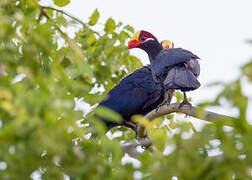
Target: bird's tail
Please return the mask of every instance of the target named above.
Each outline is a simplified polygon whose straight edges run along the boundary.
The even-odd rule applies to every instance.
[[[170,69],[164,82],[165,89],[179,89],[183,91],[189,91],[197,89],[200,85],[200,83],[190,69],[189,69],[184,66],[176,66],[171,69]]]

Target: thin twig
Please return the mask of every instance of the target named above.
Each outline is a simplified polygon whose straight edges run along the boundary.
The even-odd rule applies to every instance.
[[[121,148],[123,152],[129,154],[131,156],[137,157],[143,154],[139,152],[136,149],[137,146],[148,147],[150,147],[152,143],[150,139],[148,138],[144,138],[138,141],[134,141],[136,140],[127,143],[125,144],[121,144]]]
[[[66,12],[62,10],[47,6],[41,6],[41,8],[53,10],[61,13],[67,16],[76,21],[82,25],[83,25],[84,29],[85,28],[91,29],[87,26],[88,25],[79,19],[80,18],[75,17],[69,13]],[[102,36],[97,32],[93,30],[92,30],[94,33],[100,37]]]

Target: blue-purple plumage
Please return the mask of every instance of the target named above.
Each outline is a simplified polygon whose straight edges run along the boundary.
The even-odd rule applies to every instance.
[[[166,77],[168,72],[174,67],[181,64],[184,65],[184,63],[185,63],[192,59],[198,59],[200,58],[189,51],[181,48],[171,48],[169,49],[164,49],[160,51],[154,59],[150,59],[152,67],[152,70],[153,78],[158,82],[164,81]]]
[[[188,91],[197,89],[200,85],[199,81],[197,80],[195,76],[190,69],[189,69],[182,65],[176,65],[168,71],[166,78],[163,82],[165,89],[179,89],[182,91]]]
[[[146,66],[137,70],[128,76],[127,76],[117,85],[108,93],[108,98],[99,104],[106,107],[107,107],[121,114],[124,120],[122,124],[126,121],[130,121],[131,116],[135,114],[140,114],[144,115],[157,107],[162,101],[164,97],[164,89],[162,83],[157,83],[153,80],[151,72],[151,66]],[[119,124],[117,124],[105,119],[102,119],[109,128],[110,128]]]

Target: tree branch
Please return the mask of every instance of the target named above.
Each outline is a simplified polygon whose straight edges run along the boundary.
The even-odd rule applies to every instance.
[[[137,146],[141,146],[145,149],[148,149],[150,152],[155,153],[153,152],[157,153],[161,153],[156,147],[152,145],[152,141],[146,136],[147,137],[138,138],[138,141],[131,141],[127,143],[123,144],[121,144],[121,148],[123,152],[128,154],[133,157],[137,157],[142,155],[142,153],[138,152],[136,149]]]
[[[220,114],[205,110],[201,108],[195,107],[189,105],[185,105],[180,108],[180,106],[179,108],[180,103],[172,103],[174,104],[166,105],[162,106],[157,109],[152,110],[152,111],[145,115],[145,118],[151,120],[161,116],[176,112],[181,113],[183,113],[187,115],[210,122],[214,122],[221,121],[226,125],[231,126],[233,126],[233,123],[236,119],[232,117]],[[147,132],[144,126],[140,125],[138,125],[137,130],[138,139],[141,143],[141,141],[146,139],[147,138],[149,139],[147,135]],[[150,145],[147,146],[147,150],[148,149],[152,152],[158,152],[158,150],[152,144],[150,139]],[[197,134],[198,136],[198,134],[194,128],[193,131]]]
[[[233,121],[236,120],[235,118],[228,116],[220,114],[205,110],[201,108],[196,107],[187,105],[185,105],[180,108],[179,107],[180,104],[178,103],[172,103],[174,104],[166,105],[162,106],[157,109],[159,110],[154,109],[154,110],[145,115],[145,118],[151,120],[158,117],[169,114],[174,112],[178,112],[203,120],[211,122],[223,121],[224,124],[229,126],[233,126]]]
[[[60,13],[67,16],[72,19],[79,23],[85,28],[91,29],[87,26],[88,25],[79,19],[80,18],[75,17],[72,15],[62,10],[47,6],[41,6],[42,9],[48,9],[59,12]],[[102,36],[97,32],[93,30],[92,30],[94,33],[100,37]]]
[[[121,144],[121,148],[124,153],[128,153],[131,156],[136,157],[142,155],[142,153],[138,152],[136,149],[137,146],[147,147],[151,146],[152,143],[150,139],[148,138],[143,138],[139,141],[131,141],[127,143],[123,144]]]

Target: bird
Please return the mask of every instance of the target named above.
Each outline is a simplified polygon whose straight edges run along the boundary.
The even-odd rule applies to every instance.
[[[160,43],[154,35],[147,31],[142,30],[135,33],[128,45],[128,49],[139,48],[145,51],[148,55],[150,61],[152,74],[153,78],[156,82],[162,82],[165,89],[164,101],[159,105],[159,107],[165,104],[170,104],[173,94],[175,90],[181,90],[184,96],[183,100],[180,104],[180,108],[186,104],[191,105],[187,99],[186,92],[194,90],[200,87],[200,83],[197,79],[200,73],[200,66],[198,61],[199,57],[191,52],[182,48],[174,48],[174,43],[169,43],[166,45],[170,48],[163,48],[162,43]],[[163,42],[164,44],[167,42]]]
[[[159,104],[163,102],[164,96],[164,88],[162,82],[155,82],[153,79],[150,64],[135,71],[131,74],[127,76],[119,82],[120,83],[110,90],[107,95],[108,97],[99,104],[99,106],[103,106],[112,110],[118,113],[122,116],[123,120],[120,124],[113,122],[101,117],[99,117],[106,126],[108,130],[116,126],[121,125],[132,128],[136,132],[136,128],[135,124],[131,121],[131,117],[136,114],[144,115],[153,110],[157,108]],[[161,46],[164,48],[172,48],[174,43],[168,40],[161,41]]]

